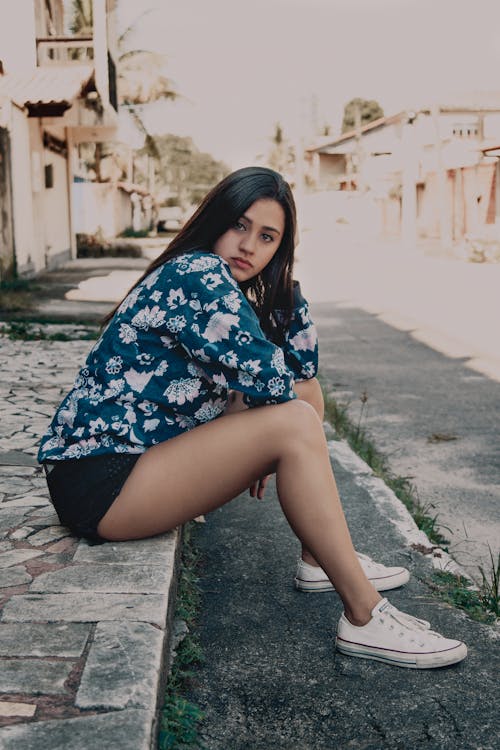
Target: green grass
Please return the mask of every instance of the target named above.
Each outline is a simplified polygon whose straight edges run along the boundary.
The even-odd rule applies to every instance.
[[[11,280],[5,280],[0,282],[0,311],[10,312],[14,312],[31,310],[34,305],[34,294],[40,289],[33,281],[26,279],[13,279]]]
[[[199,557],[193,538],[193,533],[196,526],[196,522],[190,522],[184,526],[175,619],[185,621],[188,632],[178,646],[167,684],[164,706],[160,715],[159,750],[194,750],[194,748],[202,748],[198,735],[198,726],[204,715],[197,706],[186,699],[185,695],[194,677],[193,668],[202,661],[202,652],[195,630],[196,620],[200,605],[200,593],[198,585],[197,569]]]
[[[448,540],[443,533],[444,527],[440,524],[438,514],[433,512],[435,507],[430,503],[424,504],[420,501],[417,489],[409,477],[398,476],[391,470],[388,459],[376,448],[363,425],[367,410],[368,394],[364,391],[360,397],[361,405],[359,417],[356,423],[351,420],[349,413],[350,404],[339,404],[327,390],[327,384],[320,377],[325,403],[325,418],[335,429],[339,437],[346,439],[350,446],[372,469],[375,475],[381,478],[403,503],[412,515],[418,527],[425,532],[431,542],[447,551]],[[490,570],[480,569],[482,581],[476,588],[469,579],[442,571],[434,572],[428,584],[448,602],[464,610],[475,619],[490,623],[500,616],[500,554],[496,563],[490,548]]]
[[[64,330],[54,331],[48,332],[45,328],[43,323],[37,324],[32,322],[22,321],[10,321],[5,323],[0,328],[0,333],[7,336],[11,340],[33,341],[38,340],[61,341],[87,340],[92,341],[98,339],[99,331],[97,326],[86,326],[79,324],[77,328],[70,331]]]
[[[471,581],[463,577],[444,571],[436,571],[432,575],[430,580],[426,580],[427,585],[442,598],[449,603],[465,611],[472,619],[491,624],[495,623],[498,616],[498,596],[496,603],[496,611],[491,610],[491,602],[485,599],[483,589],[475,590],[472,586]]]
[[[483,606],[493,613],[496,617],[500,617],[500,552],[498,555],[497,561],[495,562],[491,548],[489,548],[490,562],[490,568],[487,572],[481,565],[479,569],[482,577],[482,581],[480,589],[480,595]]]

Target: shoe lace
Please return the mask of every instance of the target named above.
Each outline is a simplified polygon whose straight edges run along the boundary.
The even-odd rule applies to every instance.
[[[380,569],[381,565],[368,556],[362,553],[355,553],[360,561],[361,559],[364,563],[366,568],[376,571],[378,569]]]
[[[430,635],[433,636],[441,637],[439,634],[431,630],[427,622],[406,613],[402,612],[392,605],[386,608],[383,614],[389,616],[405,629],[415,632],[425,633],[426,636]]]

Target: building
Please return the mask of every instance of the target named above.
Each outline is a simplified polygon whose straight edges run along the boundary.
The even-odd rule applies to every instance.
[[[348,190],[368,194],[378,207],[379,227],[383,233],[411,237],[439,237],[447,245],[459,242],[469,235],[489,231],[496,225],[500,238],[500,182],[498,145],[500,141],[500,92],[455,97],[453,101],[401,112],[389,117],[384,117],[308,150],[306,156],[309,166],[309,181],[316,190]]]
[[[83,142],[100,142],[112,140],[117,132],[117,117],[115,9],[116,0],[93,0],[93,25],[91,31],[76,35],[68,32],[63,0],[17,0],[0,26],[0,198],[2,205],[0,216],[0,278],[14,274],[27,275],[55,267],[76,254],[74,201],[72,197],[74,177],[78,172],[77,145]]]

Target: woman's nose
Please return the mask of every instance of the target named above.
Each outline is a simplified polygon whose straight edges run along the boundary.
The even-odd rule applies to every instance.
[[[252,253],[255,251],[256,241],[256,235],[252,232],[246,232],[242,237],[241,241],[240,246],[243,251],[248,253]]]

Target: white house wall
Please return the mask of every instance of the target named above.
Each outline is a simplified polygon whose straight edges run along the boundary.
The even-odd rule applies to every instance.
[[[19,271],[34,270],[33,256],[36,243],[33,219],[34,213],[32,186],[32,168],[30,158],[30,140],[28,122],[24,114],[17,107],[12,107],[10,132],[11,132],[12,189],[14,234],[17,267]]]
[[[124,191],[119,189],[112,183],[74,182],[73,187],[74,230],[77,234],[81,233],[93,235],[100,232],[104,237],[109,238],[115,237],[132,225],[132,212],[130,196]]]
[[[67,162],[64,156],[45,150],[44,155],[45,166],[51,164],[53,169],[53,188],[44,188],[44,216],[43,220],[45,225],[45,248],[47,265],[49,269],[70,258],[71,253],[70,244],[70,232],[67,178]]]
[[[40,121],[35,118],[27,118],[30,136],[31,156],[31,184],[33,208],[33,221],[35,229],[34,242],[31,250],[30,259],[36,273],[46,267],[46,220],[44,208],[45,189],[44,184],[44,152],[40,128]],[[31,267],[24,269],[19,263],[19,272],[30,271]]]

